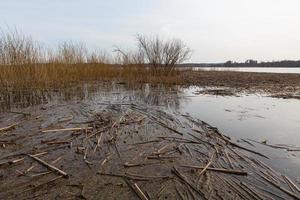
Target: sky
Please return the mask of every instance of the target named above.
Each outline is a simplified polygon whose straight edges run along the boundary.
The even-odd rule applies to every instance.
[[[177,38],[181,39],[194,51],[190,62],[223,62],[228,60],[243,61],[250,59],[261,61],[286,60],[300,60],[300,0],[294,0],[125,0],[14,0],[0,0],[0,28],[15,27],[26,34],[30,34],[35,39],[48,45],[52,45],[62,41],[69,40],[84,42],[91,48],[100,48],[110,52],[117,46],[128,49],[132,49],[136,42],[136,34],[142,34],[148,36],[159,36],[164,39]]]

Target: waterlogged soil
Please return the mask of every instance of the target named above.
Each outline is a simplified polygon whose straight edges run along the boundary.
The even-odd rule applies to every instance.
[[[242,72],[227,71],[187,71],[182,73],[182,82],[186,85],[192,85],[202,87],[218,87],[227,88],[225,95],[234,95],[237,93],[266,93],[270,96],[278,98],[293,99],[300,99],[300,74],[291,74],[269,73]],[[209,93],[219,95],[220,91],[216,91],[210,90]]]
[[[201,120],[179,112],[180,102],[187,98],[181,90],[173,89],[151,88],[145,85],[143,90],[124,90],[124,86],[116,86],[112,91],[103,89],[95,94],[96,89],[91,92],[89,86],[84,85],[81,94],[75,98],[70,91],[66,93],[53,94],[44,98],[48,103],[20,109],[24,104],[20,103],[18,107],[10,105],[11,109],[0,114],[0,175],[1,179],[0,188],[0,199],[300,199],[297,178],[276,170],[267,164],[272,158],[255,148],[255,142],[249,140],[240,142],[233,140],[214,127]],[[282,145],[277,147],[297,153],[300,148]],[[69,94],[74,97],[67,102],[65,94]],[[60,96],[65,96],[61,101]]]

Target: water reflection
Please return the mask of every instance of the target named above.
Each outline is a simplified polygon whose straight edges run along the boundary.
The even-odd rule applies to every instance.
[[[300,146],[300,100],[291,100],[278,99],[256,95],[226,96],[226,97],[210,95],[194,95],[194,91],[199,91],[199,88],[191,88],[187,89],[177,86],[156,86],[148,84],[135,85],[133,86],[120,83],[104,83],[83,83],[58,89],[39,90],[41,89],[2,90],[0,94],[0,109],[2,112],[16,110],[42,104],[50,103],[67,105],[72,102],[77,102],[83,106],[91,106],[106,102],[108,103],[113,102],[136,102],[156,106],[160,106],[164,109],[170,109],[189,114],[219,128],[221,132],[232,137],[237,140],[250,138],[259,141],[265,140],[271,144],[287,144]],[[293,176],[297,176],[300,172],[300,156],[299,152],[288,152],[281,150],[275,150],[256,143],[255,148],[260,151],[270,156],[272,159],[266,162],[281,172],[285,172]],[[81,110],[81,106],[75,106],[75,109]]]
[[[57,89],[34,89],[36,88],[26,89],[2,90],[0,94],[0,112],[8,111],[30,107],[53,102],[87,101],[94,102],[94,103],[106,101],[107,102],[113,101],[126,102],[138,102],[145,103],[149,105],[168,107],[174,109],[179,109],[180,103],[184,98],[184,90],[178,86],[168,86],[144,84],[131,86],[123,83],[113,83],[109,84],[103,83],[83,83]]]

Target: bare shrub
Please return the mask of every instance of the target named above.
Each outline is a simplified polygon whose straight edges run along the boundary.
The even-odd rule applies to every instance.
[[[184,44],[184,42],[178,39],[172,39],[165,41],[157,37],[146,37],[138,34],[137,39],[137,51],[125,51],[119,48],[114,49],[117,53],[118,61],[124,65],[141,65],[151,67],[154,72],[161,73],[166,72],[164,73],[168,74],[174,70],[176,65],[181,63],[189,59],[191,54],[191,50]]]
[[[137,36],[138,46],[138,52],[142,55],[144,55],[144,61],[151,66],[156,70],[161,69],[166,69],[169,73],[174,69],[176,64],[180,64],[190,58],[191,52],[190,48],[187,47],[182,40],[178,39],[173,39],[165,41],[158,37],[150,38],[140,35]]]

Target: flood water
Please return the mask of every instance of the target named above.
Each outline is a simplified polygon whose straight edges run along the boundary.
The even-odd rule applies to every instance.
[[[248,72],[252,72],[269,73],[290,73],[299,74],[300,72],[300,68],[281,68],[263,67],[240,67],[242,68],[236,67],[201,67],[197,67],[193,69],[195,70],[199,70],[214,71],[231,71]]]
[[[133,89],[126,86],[117,84],[107,88],[102,86],[84,84],[71,89],[61,91],[49,92],[31,91],[2,94],[0,100],[2,112],[23,110],[30,112],[31,107],[43,104],[60,105],[67,105],[71,102],[76,104],[80,110],[82,104],[89,107],[88,109],[97,113],[95,105],[103,103],[118,102],[139,102],[177,111],[184,114],[188,114],[218,128],[223,133],[231,137],[242,145],[259,151],[268,155],[271,159],[265,161],[276,169],[295,177],[299,176],[300,172],[300,151],[289,152],[282,149],[276,149],[251,141],[252,140],[259,142],[265,141],[268,144],[283,144],[293,146],[296,148],[300,147],[300,101],[291,99],[280,99],[268,97],[266,95],[242,94],[234,96],[196,95],[195,92],[202,88],[195,87],[187,88],[174,87],[170,88],[158,87],[153,87],[146,85]],[[241,141],[242,138],[250,142],[255,146],[251,146],[247,143]]]
[[[201,95],[195,95],[192,98],[194,92],[198,90],[198,88],[194,88],[190,89],[186,89],[185,94],[189,97],[188,101],[181,103],[181,112],[188,112],[193,116],[207,122],[212,125],[217,127],[224,133],[237,139],[242,138],[249,138],[261,141],[266,140],[271,143],[276,144],[284,143],[287,144],[292,144],[300,146],[300,101],[295,99],[279,99],[261,95],[257,95],[227,96]]]
[[[300,152],[290,152],[280,149],[280,150],[250,141],[253,140],[260,142],[265,141],[269,144],[283,144],[298,147],[300,146],[300,101],[293,99],[284,99],[272,98],[265,95],[242,95],[238,97],[234,96],[194,95],[192,94],[200,88],[185,89],[185,95],[190,96],[187,101],[183,102],[179,111],[189,113],[194,117],[198,118],[216,127],[223,133],[233,138],[238,141],[245,139],[255,145],[255,149],[265,153],[272,159],[264,161],[277,170],[295,177],[299,177],[300,169]],[[247,145],[245,142],[243,145]]]

